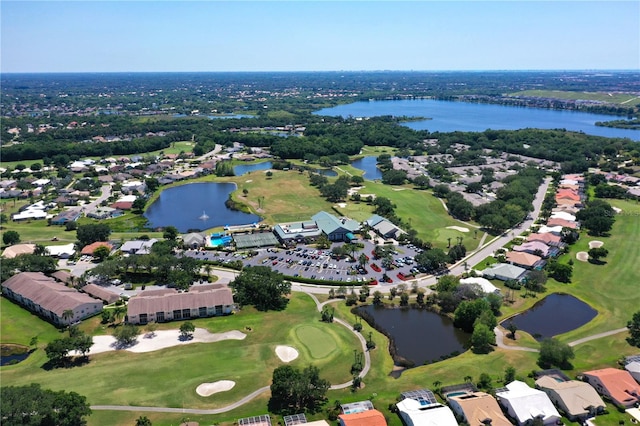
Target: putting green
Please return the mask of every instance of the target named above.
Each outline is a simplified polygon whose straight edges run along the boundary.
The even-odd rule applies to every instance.
[[[313,325],[302,325],[295,328],[294,333],[298,341],[302,344],[309,354],[311,358],[318,359],[326,358],[328,356],[337,349],[337,344],[333,335],[322,329]]]

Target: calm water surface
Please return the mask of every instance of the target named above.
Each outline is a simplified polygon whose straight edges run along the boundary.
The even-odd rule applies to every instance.
[[[268,161],[266,162],[256,163],[244,164],[235,166],[233,169],[236,176],[241,176],[245,174],[253,171],[264,170],[268,170],[272,168],[272,162]]]
[[[259,216],[229,209],[224,204],[230,193],[236,189],[235,183],[192,183],[184,185],[166,189],[161,192],[160,196],[144,213],[152,228],[174,226],[181,232],[186,232],[190,229],[198,229],[202,230],[218,226],[250,224],[262,220]],[[200,219],[204,211],[209,218],[205,220]]]
[[[378,180],[382,179],[382,174],[381,170],[377,166],[377,156],[366,156],[362,158],[357,160],[356,160],[351,163],[352,166],[358,169],[365,171],[363,178],[369,180]]]
[[[465,351],[465,343],[469,340],[470,335],[454,327],[450,319],[433,312],[417,309],[391,309],[369,305],[358,308],[365,311],[373,316],[377,324],[384,329],[394,338],[398,355],[414,362],[416,366],[422,365],[426,362],[435,361],[456,351],[461,353]]]
[[[525,331],[533,336],[537,340],[541,340],[565,333],[580,327],[587,323],[597,315],[597,311],[584,302],[570,295],[554,293],[537,302],[533,307],[523,313],[517,315],[511,319],[501,322],[504,327],[511,321],[521,330]]]
[[[406,126],[416,130],[427,130],[431,132],[476,131],[483,131],[487,129],[512,130],[527,128],[556,129],[565,129],[598,136],[628,138],[640,141],[640,131],[595,126],[595,122],[621,119],[621,117],[572,111],[555,110],[497,105],[423,99],[415,100],[381,101],[359,102],[324,109],[314,112],[319,115],[365,117],[388,115],[432,118],[428,120],[405,123]]]

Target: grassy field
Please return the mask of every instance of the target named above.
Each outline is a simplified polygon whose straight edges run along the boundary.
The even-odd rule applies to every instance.
[[[526,96],[546,98],[552,98],[566,100],[585,100],[609,102],[609,103],[633,106],[638,99],[638,96],[633,94],[611,93],[611,94],[604,92],[577,92],[569,91],[547,90],[527,90],[511,93],[510,96]]]
[[[359,347],[359,343],[350,331],[336,323],[330,324],[320,322],[314,303],[307,295],[294,294],[286,311],[261,313],[249,308],[237,314],[225,317],[193,320],[194,324],[215,333],[240,329],[248,335],[243,341],[231,340],[207,344],[198,343],[144,354],[135,354],[123,351],[92,355],[89,364],[81,367],[46,370],[42,368],[46,358],[43,350],[38,350],[22,363],[2,368],[2,385],[20,385],[35,382],[46,388],[72,390],[86,396],[91,404],[110,404],[210,408],[227,405],[259,387],[269,385],[273,368],[283,364],[274,353],[275,346],[282,344],[299,348],[300,356],[290,364],[300,369],[312,362],[320,369],[323,377],[336,384],[351,380],[350,369],[353,359],[353,350]],[[48,325],[35,317],[27,318],[25,314],[15,316],[22,323],[21,327],[5,325],[13,320],[14,309],[4,309],[7,302],[3,300],[2,342],[27,343],[35,330],[47,329]],[[195,389],[201,382],[212,382],[219,380],[233,380],[237,385],[231,390],[209,398],[197,396]],[[54,329],[40,333],[40,348],[60,333]],[[321,347],[317,342],[318,336],[329,344]],[[293,330],[280,324],[296,324]],[[173,323],[174,329],[180,323]]]

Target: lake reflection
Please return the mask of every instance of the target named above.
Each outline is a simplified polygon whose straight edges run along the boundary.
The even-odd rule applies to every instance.
[[[511,321],[521,330],[525,331],[530,334],[537,340],[541,340],[571,331],[587,323],[597,315],[597,311],[587,304],[571,295],[554,293],[537,302],[532,308],[501,323],[505,327]]]
[[[469,340],[470,335],[454,327],[452,322],[449,318],[430,311],[419,309],[393,309],[369,305],[358,308],[358,311],[363,311],[371,315],[379,327],[385,330],[388,335],[392,337],[395,342],[397,354],[413,362],[416,366],[439,360],[456,352],[461,353],[465,351],[465,344]]]

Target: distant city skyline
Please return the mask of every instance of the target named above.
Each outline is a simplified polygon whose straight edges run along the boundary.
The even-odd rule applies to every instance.
[[[410,71],[542,70],[640,70],[640,2],[636,1],[350,1],[234,1],[41,1],[2,1],[0,5],[0,71],[4,73],[33,72],[225,72],[248,71],[360,71],[393,70]]]

